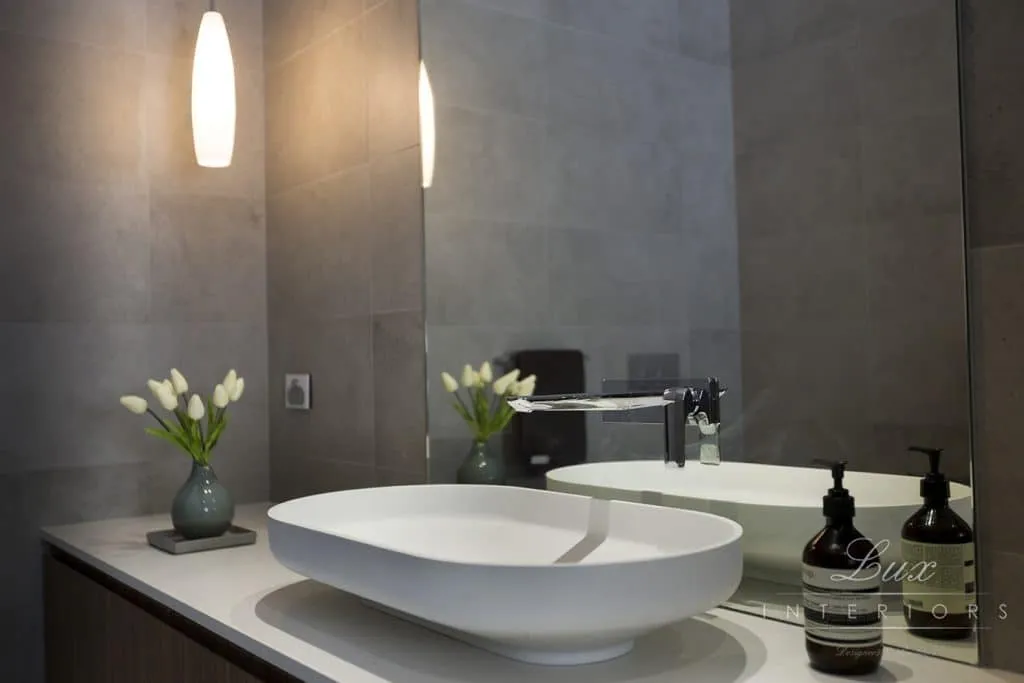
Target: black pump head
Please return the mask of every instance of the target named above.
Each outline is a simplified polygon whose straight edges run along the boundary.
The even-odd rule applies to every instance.
[[[943,449],[918,446],[910,446],[907,451],[921,453],[926,455],[929,457],[930,469],[930,474],[940,474],[939,463]]]
[[[929,457],[929,472],[921,479],[920,488],[920,494],[926,503],[945,503],[950,498],[950,486],[948,480],[940,470],[940,459],[943,449],[917,446],[910,446],[907,451],[925,454]]]
[[[852,519],[855,514],[854,498],[849,495],[849,491],[842,485],[848,461],[829,461],[816,459],[814,463],[830,467],[833,480],[833,486],[823,498],[823,512],[826,517],[832,519]]]

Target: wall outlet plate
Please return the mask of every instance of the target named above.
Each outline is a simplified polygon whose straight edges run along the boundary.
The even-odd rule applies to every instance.
[[[311,406],[311,376],[307,373],[289,373],[285,375],[285,408],[295,410],[310,410]]]

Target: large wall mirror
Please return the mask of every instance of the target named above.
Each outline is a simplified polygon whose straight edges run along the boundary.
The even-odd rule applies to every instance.
[[[919,483],[929,460],[911,447],[943,449],[941,467],[950,479],[951,504],[972,524],[969,392],[956,2],[945,0],[421,0],[422,54],[433,92],[437,144],[433,180],[425,195],[426,314],[430,480],[451,483],[472,453],[472,437],[453,407],[440,374],[489,361],[496,376],[513,367],[537,376],[537,394],[645,394],[681,386],[707,387],[713,377],[724,387],[717,430],[666,429],[664,408],[518,415],[498,443],[506,483],[687,506],[729,516],[745,525],[745,581],[728,606],[799,625],[802,547],[823,524],[822,497],[833,483],[826,463],[844,461],[862,532],[891,544],[884,560],[900,562],[900,527],[920,506]],[[887,644],[977,663],[976,634],[949,640],[910,633],[905,627],[901,581],[885,584]],[[682,468],[665,465],[666,449],[687,458]]]

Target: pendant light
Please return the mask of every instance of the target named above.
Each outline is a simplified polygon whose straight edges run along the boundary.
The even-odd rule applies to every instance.
[[[191,97],[193,138],[196,160],[201,167],[221,168],[230,166],[233,153],[236,119],[236,99],[234,66],[229,39],[223,15],[216,10],[215,0],[211,0],[209,10],[203,14],[198,33],[193,64]]]
[[[419,107],[422,161],[422,187],[427,189],[431,186],[434,172],[435,154],[435,117],[433,93],[425,64],[421,60],[419,76]]]

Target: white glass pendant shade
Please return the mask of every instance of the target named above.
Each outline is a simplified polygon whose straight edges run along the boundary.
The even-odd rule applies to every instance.
[[[433,93],[425,64],[421,60],[419,76],[419,108],[422,162],[422,188],[429,188],[432,183],[434,173],[435,153],[435,117]]]
[[[228,34],[223,16],[217,11],[208,11],[203,14],[199,29],[193,65],[191,98],[193,138],[197,163],[203,167],[220,168],[231,166],[235,135],[236,113],[235,71]]]

